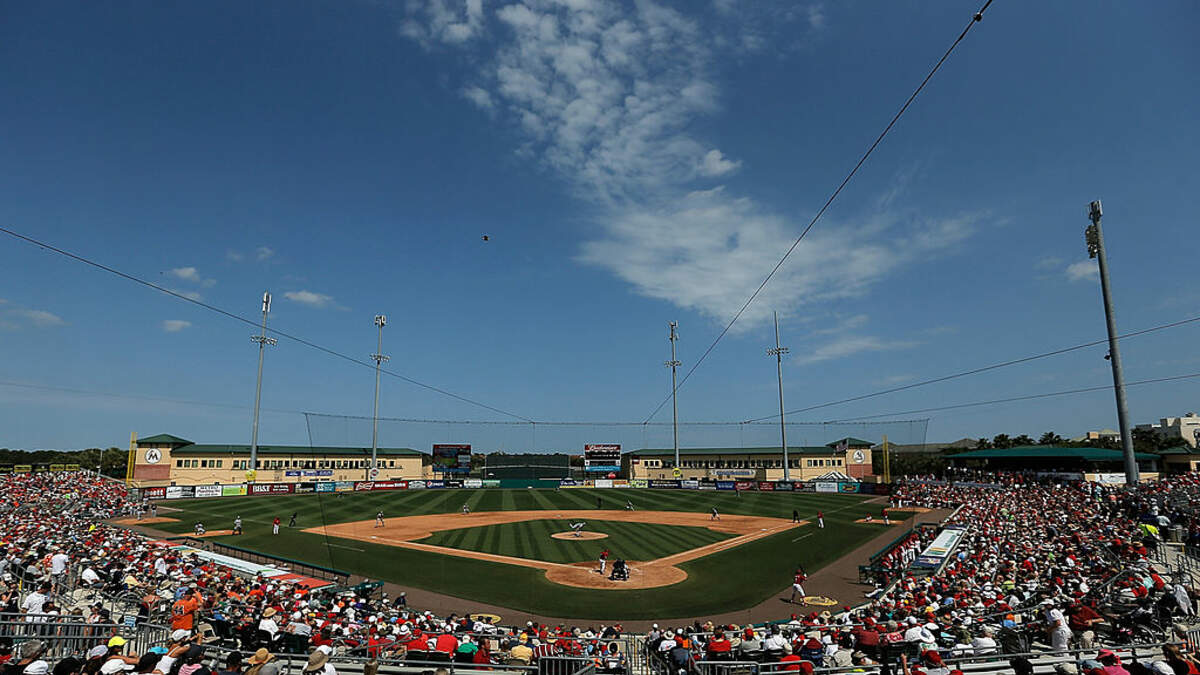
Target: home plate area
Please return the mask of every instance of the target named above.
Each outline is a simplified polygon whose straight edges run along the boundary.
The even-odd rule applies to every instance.
[[[676,565],[754,541],[808,523],[779,518],[723,514],[720,520],[712,520],[710,514],[669,511],[584,510],[576,511],[551,511],[515,511],[483,512],[458,515],[437,514],[387,518],[385,527],[377,527],[373,519],[308,528],[307,532],[448,555],[541,569],[550,581],[567,586],[592,589],[620,590],[654,588],[679,583],[687,578],[687,573]],[[533,520],[584,521],[610,521],[707,528],[733,537],[650,561],[626,561],[629,580],[614,580],[609,577],[612,560],[604,574],[600,574],[598,561],[562,563],[429,544],[418,541],[441,531],[512,523]],[[583,541],[606,538],[608,534],[584,529],[578,533],[568,529],[549,535],[555,539]]]

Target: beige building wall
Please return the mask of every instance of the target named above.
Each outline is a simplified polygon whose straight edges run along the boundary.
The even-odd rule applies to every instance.
[[[741,454],[690,454],[680,449],[680,479],[741,480],[775,481],[784,479],[782,452]],[[811,480],[832,471],[838,471],[859,479],[871,473],[872,456],[870,447],[850,449],[846,454],[832,449],[827,453],[789,453],[789,479],[794,480]],[[675,479],[673,453],[665,455],[630,457],[628,466],[630,479]]]

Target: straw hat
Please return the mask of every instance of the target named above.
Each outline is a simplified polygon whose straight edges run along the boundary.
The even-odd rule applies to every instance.
[[[273,659],[274,655],[269,652],[266,648],[259,648],[246,662],[251,665],[255,665],[265,663]]]
[[[310,655],[304,669],[306,671],[312,671],[323,667],[328,660],[328,655],[323,651],[318,649]]]

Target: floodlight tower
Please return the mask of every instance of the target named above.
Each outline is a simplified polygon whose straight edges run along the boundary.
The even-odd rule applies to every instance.
[[[669,340],[671,344],[671,359],[663,363],[671,368],[672,378],[673,435],[674,459],[674,468],[679,471],[680,467],[678,433],[678,421],[676,397],[677,383],[676,385],[677,367],[682,363],[676,359],[675,344],[678,338],[676,330],[677,328],[677,321],[669,321]]]
[[[1092,223],[1085,231],[1085,238],[1090,259],[1097,259],[1108,334],[1109,351],[1106,357],[1110,362],[1113,375],[1113,386],[1115,395],[1119,427],[1123,448],[1126,484],[1132,486],[1139,482],[1140,477],[1129,426],[1124,382],[1118,343],[1115,315],[1112,302],[1106,252],[1101,228],[1102,206],[1100,200],[1090,202],[1089,217]]]
[[[382,353],[382,332],[388,318],[383,314],[374,316],[374,325],[378,327],[378,341],[377,352],[369,356],[375,363],[375,387],[373,421],[371,461],[368,468],[367,479],[372,481],[378,476],[377,465],[377,436],[380,378],[381,364],[388,361],[389,357]]]
[[[262,321],[260,334],[251,336],[252,341],[258,343],[259,348],[256,389],[254,407],[249,466],[246,472],[246,478],[248,482],[256,481],[257,457],[257,449],[262,377],[265,347],[277,345],[277,339],[266,336],[266,325],[271,302],[271,294],[266,290],[262,297]]]
[[[790,476],[784,412],[784,402],[782,378],[782,355],[789,353],[789,348],[780,346],[780,338],[777,312],[773,312],[775,327],[775,347],[767,349],[767,354],[776,356],[777,362],[777,373],[779,398],[781,442],[783,461],[783,477],[785,481],[790,480]]]

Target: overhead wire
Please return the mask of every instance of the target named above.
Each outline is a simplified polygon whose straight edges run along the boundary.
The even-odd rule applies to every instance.
[[[883,130],[875,139],[805,227],[786,252],[737,312],[678,383],[673,387],[673,391],[646,417],[646,421],[652,419],[700,366],[785,263],[809,232],[822,217],[863,165],[892,129],[917,97],[967,35],[975,24],[981,22],[984,13],[992,3],[992,0],[986,0],[961,32],[895,114]]]
[[[259,322],[154,283],[7,228],[0,226],[0,233],[2,233],[119,277],[251,326],[257,329],[261,328]],[[481,402],[420,381],[397,372],[381,368],[380,372],[418,387],[500,414],[529,422],[534,420]],[[375,363],[353,357],[287,332],[268,327],[267,331],[278,336],[343,360],[373,369],[377,368]]]
[[[863,400],[965,377],[1063,354],[1108,343],[1108,339],[1104,338],[1067,347],[971,369],[942,376],[824,403],[786,411],[787,415],[797,414]],[[1189,324],[1200,321],[1200,315],[1127,333],[1117,336],[1118,340],[1127,339]],[[770,415],[744,420],[748,422],[757,422],[779,418],[779,412]]]
[[[869,420],[880,418],[942,411],[984,406],[1062,396],[1108,390],[1112,391],[1112,384],[1089,387],[996,399],[894,412],[843,418],[831,421],[830,423],[846,423]],[[1200,373],[1149,379],[1125,383],[1126,387],[1152,384],[1196,378],[1200,377]]]

